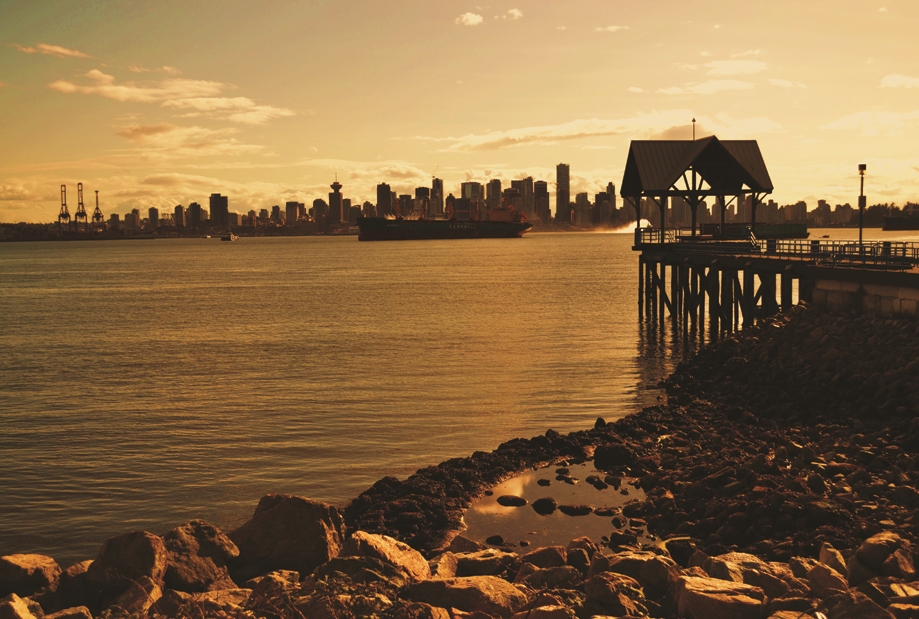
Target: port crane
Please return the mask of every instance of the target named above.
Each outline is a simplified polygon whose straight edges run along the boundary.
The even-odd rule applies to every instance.
[[[95,189],[95,200],[96,202],[95,209],[92,216],[92,222],[93,230],[101,232],[105,230],[105,225],[104,216],[99,206],[99,191]]]
[[[79,224],[82,219],[84,231],[88,227],[89,219],[84,206],[83,193],[83,185],[81,181],[78,185],[78,205],[77,210],[74,216],[74,228],[79,232]]]
[[[66,184],[61,184],[61,207],[58,218],[58,223],[59,233],[61,232],[62,224],[65,221],[70,228],[71,217],[67,206],[66,197]]]

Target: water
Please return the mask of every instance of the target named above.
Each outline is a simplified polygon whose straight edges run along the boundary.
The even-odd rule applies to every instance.
[[[160,533],[197,516],[229,528],[244,522],[266,492],[294,493],[343,505],[385,474],[404,477],[421,467],[495,446],[513,437],[590,428],[598,415],[613,420],[654,401],[654,384],[673,367],[668,345],[638,328],[636,286],[637,257],[630,249],[632,234],[532,234],[521,240],[490,240],[359,243],[355,237],[246,238],[234,244],[204,239],[0,244],[0,554],[35,552],[50,554],[64,564],[94,556],[106,538],[134,528]]]

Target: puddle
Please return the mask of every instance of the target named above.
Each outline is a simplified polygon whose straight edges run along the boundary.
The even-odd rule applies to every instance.
[[[509,544],[536,548],[552,545],[566,545],[573,537],[586,536],[599,543],[614,532],[635,534],[641,544],[653,541],[643,526],[630,527],[627,519],[624,527],[618,530],[613,523],[614,516],[622,517],[619,511],[625,503],[644,499],[646,493],[632,485],[633,478],[621,478],[621,486],[617,488],[612,485],[600,490],[586,480],[588,476],[595,475],[601,480],[606,479],[606,473],[595,471],[592,461],[583,464],[555,465],[527,472],[510,479],[492,489],[492,495],[483,497],[468,508],[463,519],[468,527],[460,535],[481,542],[492,535],[500,535]],[[589,505],[595,512],[580,516],[570,516],[557,509],[549,515],[540,515],[532,508],[533,501],[549,496],[560,505]],[[528,501],[525,506],[511,507],[498,504],[498,498],[505,495],[521,496]],[[574,485],[556,479],[558,469],[568,468],[570,477],[579,480]],[[538,485],[538,480],[549,480],[549,486]],[[596,510],[601,510],[603,515],[596,514]],[[627,491],[627,495],[622,494],[623,489]]]

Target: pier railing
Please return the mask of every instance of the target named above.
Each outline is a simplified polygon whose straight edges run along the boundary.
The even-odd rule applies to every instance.
[[[876,268],[907,269],[919,266],[919,243],[892,241],[846,241],[815,239],[757,239],[751,235],[749,239],[720,239],[714,236],[692,235],[690,229],[674,229],[640,228],[635,231],[636,250],[643,246],[668,245],[682,252],[703,252],[713,254],[790,257],[811,261],[820,264],[844,266],[868,266]]]

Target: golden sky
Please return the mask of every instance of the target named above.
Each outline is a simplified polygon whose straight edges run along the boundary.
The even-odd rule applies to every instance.
[[[337,173],[346,198],[375,201],[375,184],[386,181],[402,194],[441,176],[447,192],[457,193],[462,181],[526,177],[554,181],[557,162],[571,165],[572,194],[620,183],[630,139],[691,138],[691,118],[698,119],[697,136],[758,140],[776,189],[772,197],[781,204],[802,200],[857,203],[859,163],[866,163],[869,203],[919,201],[919,4],[913,0],[730,0],[510,0],[502,5],[453,1],[201,0],[4,0],[0,25],[0,221],[53,221],[59,210],[59,185],[67,183],[71,214],[75,211],[77,181],[85,183],[88,210],[95,189],[104,214],[205,201],[211,192],[228,194],[231,212],[326,197]]]

